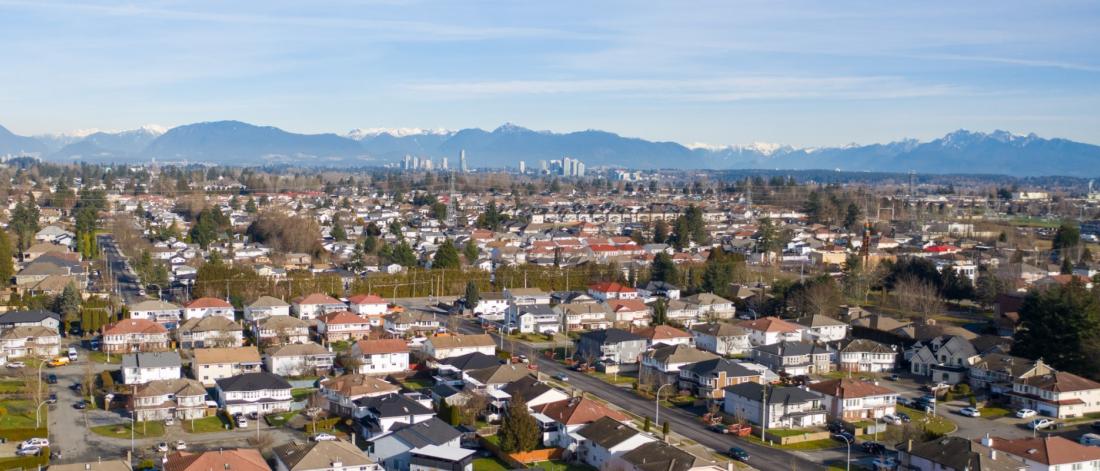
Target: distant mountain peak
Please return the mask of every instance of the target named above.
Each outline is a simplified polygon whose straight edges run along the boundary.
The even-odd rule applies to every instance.
[[[529,132],[533,131],[529,129],[515,124],[510,122],[506,122],[494,130],[493,133],[508,133]]]
[[[702,150],[714,152],[729,151],[737,152],[742,151],[754,152],[766,156],[770,156],[777,153],[786,153],[798,150],[792,146],[783,144],[763,142],[754,142],[748,145],[719,145],[697,142],[686,145],[686,147],[693,150]]]
[[[406,137],[424,135],[444,136],[453,134],[454,131],[443,128],[397,128],[375,127],[373,128],[359,128],[353,129],[346,134],[346,137],[356,140],[361,140],[374,137],[385,134],[395,137]]]

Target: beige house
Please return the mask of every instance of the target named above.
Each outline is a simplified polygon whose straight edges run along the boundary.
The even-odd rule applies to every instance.
[[[205,417],[207,411],[206,402],[206,391],[202,384],[193,379],[181,378],[180,379],[156,380],[137,386],[129,404],[129,409],[137,421],[147,421],[164,420],[171,417],[183,420],[200,418]]]
[[[194,350],[193,355],[192,370],[194,377],[207,387],[215,385],[216,380],[248,373],[260,372],[262,364],[260,354],[257,348],[253,346],[247,347],[223,348],[207,348]]]

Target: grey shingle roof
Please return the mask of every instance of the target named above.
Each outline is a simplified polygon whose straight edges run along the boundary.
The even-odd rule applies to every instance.
[[[449,425],[436,417],[430,419],[416,424],[397,424],[393,426],[391,430],[394,436],[414,448],[417,448],[429,445],[441,445],[457,438],[462,434],[459,431]]]
[[[216,380],[218,387],[224,391],[248,391],[278,389],[290,389],[291,385],[287,380],[280,376],[265,372],[255,372]]]
[[[147,368],[170,367],[181,367],[181,361],[178,352],[170,351],[172,352],[143,352],[125,355],[122,359],[122,368]]]

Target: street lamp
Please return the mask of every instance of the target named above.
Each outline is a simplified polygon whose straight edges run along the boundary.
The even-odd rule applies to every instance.
[[[851,442],[846,435],[842,434],[836,434],[846,442],[847,449],[846,468],[847,471],[850,471],[850,462]]]
[[[36,429],[40,427],[40,411],[42,406],[48,404],[48,402],[42,400],[36,408]],[[48,420],[46,426],[47,434],[47,438],[48,436]]]
[[[656,425],[660,426],[659,415],[659,410],[660,406],[659,402],[661,390],[668,386],[672,386],[672,383],[668,383],[663,385],[659,387],[656,394],[655,405],[655,419]]]

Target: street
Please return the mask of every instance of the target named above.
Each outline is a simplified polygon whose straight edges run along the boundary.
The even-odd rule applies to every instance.
[[[114,293],[122,297],[124,304],[129,305],[141,298],[139,282],[136,274],[128,267],[125,257],[120,251],[114,238],[111,234],[101,234],[98,238],[109,274],[113,278],[105,281],[111,284]],[[102,276],[108,276],[107,272]]]

